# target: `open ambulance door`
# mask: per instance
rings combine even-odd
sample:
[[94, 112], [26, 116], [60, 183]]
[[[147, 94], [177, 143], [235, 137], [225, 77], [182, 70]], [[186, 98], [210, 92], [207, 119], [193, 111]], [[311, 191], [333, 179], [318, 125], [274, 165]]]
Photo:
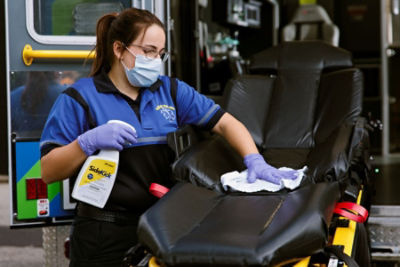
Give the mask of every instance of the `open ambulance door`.
[[135, 7], [149, 10], [154, 13], [163, 21], [170, 14], [164, 14], [170, 1], [140, 0], [110, 0], [106, 1], [98, 0], [14, 0], [5, 2], [6, 26], [6, 54], [7, 102], [9, 155], [10, 213], [10, 227], [52, 225], [57, 224], [70, 223], [76, 202], [70, 197], [70, 185], [68, 179], [61, 182], [57, 182], [47, 185], [41, 181], [39, 142], [42, 130], [49, 112], [57, 96], [78, 79], [89, 74], [92, 61], [95, 55], [92, 51], [95, 44], [95, 28], [98, 18], [109, 12], [119, 12], [128, 7]]

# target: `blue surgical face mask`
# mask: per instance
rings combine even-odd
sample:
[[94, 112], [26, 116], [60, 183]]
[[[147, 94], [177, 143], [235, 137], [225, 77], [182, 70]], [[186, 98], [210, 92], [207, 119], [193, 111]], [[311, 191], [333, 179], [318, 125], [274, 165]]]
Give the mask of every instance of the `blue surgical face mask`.
[[135, 87], [150, 87], [153, 83], [157, 81], [159, 74], [160, 76], [161, 66], [162, 62], [160, 58], [151, 59], [146, 57], [142, 55], [135, 55], [127, 49], [129, 53], [135, 56], [135, 65], [132, 69], [127, 68], [121, 60], [121, 62], [124, 67], [127, 78], [131, 85]]

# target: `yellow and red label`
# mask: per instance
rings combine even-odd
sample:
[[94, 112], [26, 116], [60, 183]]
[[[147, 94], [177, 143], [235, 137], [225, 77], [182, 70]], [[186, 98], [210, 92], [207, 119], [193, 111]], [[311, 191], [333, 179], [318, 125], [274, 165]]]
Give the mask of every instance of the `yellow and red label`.
[[110, 179], [112, 175], [116, 172], [117, 166], [116, 162], [108, 160], [100, 159], [93, 159], [95, 160], [91, 161], [89, 165], [85, 171], [79, 185], [81, 186], [104, 178], [109, 179]]

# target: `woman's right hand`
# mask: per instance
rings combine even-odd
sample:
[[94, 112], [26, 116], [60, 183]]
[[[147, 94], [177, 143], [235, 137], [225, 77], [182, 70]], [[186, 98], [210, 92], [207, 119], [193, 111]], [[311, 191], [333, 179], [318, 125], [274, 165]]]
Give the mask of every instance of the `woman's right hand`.
[[133, 127], [129, 127], [128, 125], [117, 123], [108, 123], [99, 126], [84, 133], [77, 138], [79, 145], [84, 152], [88, 156], [92, 155], [95, 151], [103, 149], [115, 149], [121, 151], [123, 148], [124, 144], [128, 143], [133, 144], [137, 142], [137, 134], [134, 130]]

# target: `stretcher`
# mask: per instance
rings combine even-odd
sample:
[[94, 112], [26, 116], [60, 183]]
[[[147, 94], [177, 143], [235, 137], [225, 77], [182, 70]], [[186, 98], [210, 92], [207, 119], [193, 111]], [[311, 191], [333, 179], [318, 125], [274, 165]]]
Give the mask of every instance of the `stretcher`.
[[[257, 195], [225, 195], [185, 183], [177, 185], [153, 207], [142, 216], [139, 226], [139, 239], [151, 253], [146, 253], [148, 258], [148, 266], [298, 266], [340, 266], [345, 261], [351, 266], [358, 266], [353, 259], [359, 251], [359, 228], [367, 218], [367, 211], [360, 206], [345, 206], [344, 213], [350, 211], [349, 218], [341, 216], [340, 204], [348, 205], [353, 202], [337, 202], [340, 192], [338, 183], [321, 183], [305, 187], [289, 194]], [[362, 190], [360, 190], [356, 203], [362, 202]], [[319, 202], [314, 199], [324, 200]]]
[[[269, 163], [276, 167], [286, 166], [297, 170], [307, 165], [306, 176], [298, 188], [293, 190], [282, 190], [276, 193], [263, 192], [248, 194], [223, 190], [220, 181], [221, 175], [234, 170], [244, 170], [242, 158], [219, 136], [199, 136], [196, 130], [182, 129], [168, 136], [169, 143], [176, 153], [176, 160], [173, 165], [173, 175], [178, 183], [141, 217], [138, 229], [138, 236], [142, 249], [132, 250], [130, 256], [141, 250], [148, 259], [144, 266], [341, 266], [370, 266], [369, 247], [365, 232], [368, 204], [369, 159], [367, 121], [361, 117], [363, 82], [362, 73], [352, 65], [351, 53], [325, 43], [324, 42], [288, 42], [259, 53], [251, 60], [250, 73], [231, 80], [225, 90], [223, 107], [243, 123], [250, 132], [260, 152]], [[358, 204], [352, 208], [349, 203]]]

